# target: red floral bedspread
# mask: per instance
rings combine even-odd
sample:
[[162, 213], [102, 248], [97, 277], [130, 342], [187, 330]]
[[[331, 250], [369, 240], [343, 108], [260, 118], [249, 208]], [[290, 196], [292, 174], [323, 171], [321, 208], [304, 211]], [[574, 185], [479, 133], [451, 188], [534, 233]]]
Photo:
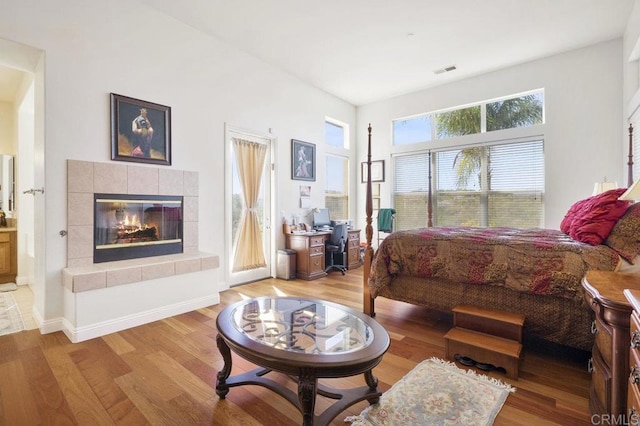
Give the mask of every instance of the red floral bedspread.
[[390, 284], [393, 276], [400, 274], [416, 277], [428, 277], [469, 284], [503, 286], [519, 291], [542, 295], [554, 295], [567, 298], [581, 298], [581, 279], [589, 269], [614, 270], [620, 258], [613, 250], [604, 245], [593, 246], [576, 241], [559, 230], [541, 229], [438, 227], [395, 232], [382, 241], [373, 261], [369, 284], [372, 296], [376, 298], [381, 288]]

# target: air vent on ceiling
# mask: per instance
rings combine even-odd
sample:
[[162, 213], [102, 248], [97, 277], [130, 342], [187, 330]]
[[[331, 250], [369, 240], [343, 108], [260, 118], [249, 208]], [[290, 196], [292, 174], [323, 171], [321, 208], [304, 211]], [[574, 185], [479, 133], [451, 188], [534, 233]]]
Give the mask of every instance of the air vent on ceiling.
[[434, 74], [441, 74], [447, 72], [453, 71], [457, 69], [458, 68], [454, 65], [452, 65], [441, 69], [433, 70]]

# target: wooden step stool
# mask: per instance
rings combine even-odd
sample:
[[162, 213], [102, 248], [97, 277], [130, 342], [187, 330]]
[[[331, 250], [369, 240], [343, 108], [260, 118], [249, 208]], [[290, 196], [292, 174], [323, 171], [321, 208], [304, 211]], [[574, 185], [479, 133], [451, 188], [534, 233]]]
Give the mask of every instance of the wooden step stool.
[[458, 305], [452, 309], [453, 313], [453, 328], [444, 335], [446, 358], [453, 361], [456, 354], [470, 358], [479, 363], [491, 364], [505, 369], [507, 377], [517, 379], [520, 356], [522, 349], [522, 329], [525, 319], [524, 315], [508, 312], [491, 310], [469, 305]]

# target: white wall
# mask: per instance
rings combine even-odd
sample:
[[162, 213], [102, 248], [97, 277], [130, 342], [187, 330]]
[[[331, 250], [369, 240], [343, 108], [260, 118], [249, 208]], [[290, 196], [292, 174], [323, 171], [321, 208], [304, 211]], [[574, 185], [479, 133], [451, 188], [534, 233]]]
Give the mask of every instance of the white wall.
[[[110, 161], [109, 93], [116, 93], [172, 107], [172, 168], [197, 171], [200, 175], [200, 250], [220, 256], [221, 264], [226, 264], [223, 236], [224, 123], [265, 133], [270, 129], [278, 137], [275, 159], [279, 196], [275, 212], [297, 210], [297, 193], [299, 182], [290, 180], [290, 140], [294, 138], [316, 143], [318, 148], [317, 181], [312, 183], [315, 206], [321, 202], [324, 185], [323, 164], [324, 119], [326, 115], [350, 124], [355, 130], [355, 108], [214, 39], [136, 2], [87, 0], [55, 0], [37, 3], [20, 0], [3, 0], [0, 16], [0, 37], [44, 51], [44, 162], [46, 177], [46, 217], [43, 232], [46, 245], [46, 261], [43, 288], [36, 290], [36, 302], [46, 294], [41, 314], [45, 321], [62, 316], [63, 298], [60, 270], [66, 265], [66, 240], [57, 234], [66, 227], [66, 159], [101, 162]], [[285, 245], [279, 227], [275, 234], [280, 248]]]
[[[636, 0], [632, 11], [629, 17], [623, 39], [623, 53], [622, 57], [624, 81], [623, 90], [623, 106], [625, 107], [625, 118], [632, 113], [626, 109], [634, 97], [640, 97], [637, 94], [640, 87], [640, 68], [638, 59], [640, 58], [640, 0]], [[636, 99], [635, 104], [639, 103]]]
[[[540, 127], [544, 134], [546, 175], [545, 196], [545, 228], [557, 228], [569, 207], [573, 202], [590, 195], [594, 183], [606, 176], [608, 180], [617, 180], [621, 185], [625, 184], [626, 174], [623, 180], [622, 156], [623, 127], [621, 121], [622, 73], [621, 69], [622, 41], [618, 39], [528, 63], [375, 103], [358, 108], [358, 154], [363, 162], [366, 158], [366, 123], [372, 123], [372, 160], [384, 159], [388, 165], [387, 176], [392, 177], [390, 157], [391, 149], [391, 120], [398, 118], [481, 101], [540, 88], [545, 89], [545, 104], [546, 124]], [[381, 206], [391, 206], [389, 178], [381, 187]], [[358, 218], [364, 218], [364, 206], [360, 204]], [[360, 185], [360, 198], [364, 198], [364, 185]], [[364, 226], [364, 219], [361, 219], [360, 226]]]

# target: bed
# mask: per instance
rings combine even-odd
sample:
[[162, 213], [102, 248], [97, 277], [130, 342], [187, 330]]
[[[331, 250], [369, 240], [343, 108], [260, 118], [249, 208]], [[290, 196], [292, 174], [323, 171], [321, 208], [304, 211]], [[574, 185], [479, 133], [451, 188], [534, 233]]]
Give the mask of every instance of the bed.
[[[624, 189], [614, 190], [576, 202], [567, 213], [559, 230], [545, 229], [431, 227], [431, 193], [429, 193], [429, 227], [394, 232], [381, 241], [375, 254], [372, 245], [372, 208], [371, 181], [366, 180], [366, 241], [363, 278], [363, 305], [365, 314], [375, 315], [375, 298], [382, 297], [423, 306], [439, 312], [449, 313], [457, 304], [469, 304], [487, 308], [522, 313], [526, 318], [524, 331], [525, 345], [541, 340], [587, 351], [592, 349], [594, 336], [590, 333], [593, 311], [586, 305], [581, 280], [588, 269], [632, 271], [640, 262], [640, 210], [640, 203], [632, 204], [617, 199]], [[632, 182], [632, 126], [629, 130], [629, 186]], [[367, 167], [371, 162], [371, 129], [369, 125]]]

